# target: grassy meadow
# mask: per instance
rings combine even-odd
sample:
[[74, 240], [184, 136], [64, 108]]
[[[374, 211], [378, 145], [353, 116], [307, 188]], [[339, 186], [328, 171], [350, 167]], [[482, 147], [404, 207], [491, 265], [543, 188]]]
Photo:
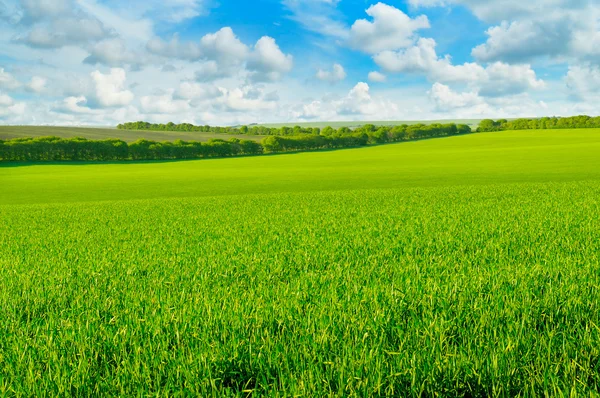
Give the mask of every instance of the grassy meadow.
[[228, 135], [199, 132], [142, 131], [128, 130], [119, 130], [115, 128], [99, 127], [67, 127], [45, 126], [0, 126], [0, 140], [7, 140], [17, 138], [23, 138], [53, 136], [64, 138], [69, 138], [80, 137], [92, 140], [119, 139], [130, 142], [142, 139], [157, 141], [174, 141], [179, 139], [186, 141], [207, 141], [215, 138], [226, 139], [235, 138], [259, 141], [265, 137], [249, 135]]
[[240, 158], [171, 162], [32, 164], [0, 164], [0, 396], [318, 396], [346, 397], [463, 396], [591, 396], [600, 391], [600, 129], [486, 133], [346, 150]]

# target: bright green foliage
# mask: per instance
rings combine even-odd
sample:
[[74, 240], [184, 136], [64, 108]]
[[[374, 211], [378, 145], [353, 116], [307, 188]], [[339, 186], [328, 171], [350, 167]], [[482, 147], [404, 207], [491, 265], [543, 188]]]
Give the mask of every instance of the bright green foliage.
[[346, 137], [358, 134], [365, 134], [371, 143], [380, 143], [416, 139], [429, 138], [471, 133], [471, 129], [468, 125], [451, 123], [447, 124], [433, 123], [425, 124], [421, 123], [394, 125], [381, 125], [377, 127], [372, 124], [366, 124], [352, 129], [346, 126], [341, 126], [336, 130], [328, 126], [319, 131], [309, 127], [294, 126], [270, 127], [254, 125], [253, 126], [227, 127], [196, 126], [185, 123], [181, 124], [152, 124], [147, 122], [139, 121], [120, 124], [116, 127], [120, 130], [129, 130], [138, 131], [142, 130], [157, 131], [191, 131], [208, 132], [218, 134], [244, 134], [278, 136], [295, 139], [308, 135], [319, 134], [325, 137], [335, 136], [340, 137]]
[[582, 115], [583, 116], [565, 117], [547, 117], [536, 119], [520, 119], [510, 120], [502, 119], [495, 121], [487, 119], [481, 121], [477, 129], [478, 132], [487, 132], [507, 130], [554, 129], [596, 128], [600, 128], [600, 117], [593, 117]]
[[230, 138], [229, 140], [213, 139], [203, 143], [198, 141], [187, 142], [182, 140], [159, 142], [142, 139], [129, 143], [116, 139], [93, 141], [78, 137], [70, 139], [65, 139], [58, 137], [39, 137], [37, 138], [21, 138], [4, 141], [0, 140], [0, 161], [111, 161], [134, 160], [163, 160], [226, 157], [263, 154], [263, 147], [258, 143], [251, 140], [240, 140], [236, 138]]
[[0, 396], [249, 396], [443, 396], [590, 396], [600, 387], [600, 130], [481, 134], [332, 152], [166, 163], [0, 167]]

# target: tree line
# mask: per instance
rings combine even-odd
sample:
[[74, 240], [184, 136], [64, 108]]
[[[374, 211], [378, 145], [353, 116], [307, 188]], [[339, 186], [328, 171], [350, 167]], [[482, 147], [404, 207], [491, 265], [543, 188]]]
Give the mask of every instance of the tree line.
[[211, 158], [263, 154], [263, 146], [258, 142], [233, 138], [227, 141], [218, 139], [203, 142], [178, 140], [173, 142], [159, 142], [141, 139], [130, 143], [117, 139], [97, 140], [90, 140], [83, 138], [38, 137], [40, 138], [19, 138], [0, 142], [0, 160], [9, 161], [111, 161], [134, 160], [157, 160], [180, 159]]
[[510, 130], [548, 129], [567, 129], [590, 128], [600, 128], [600, 117], [593, 117], [582, 115], [571, 117], [546, 117], [535, 119], [521, 119], [511, 120], [501, 119], [496, 121], [488, 119], [481, 121], [476, 132], [488, 132]]
[[389, 127], [377, 127], [369, 124], [354, 130], [343, 127], [336, 130], [330, 127], [319, 130], [319, 134], [271, 135], [264, 137], [261, 142], [232, 138], [227, 140], [219, 139], [212, 139], [206, 142], [177, 140], [160, 142], [142, 139], [129, 143], [119, 139], [93, 140], [82, 138], [39, 137], [35, 138], [20, 138], [4, 141], [0, 140], [0, 160], [7, 161], [104, 161], [194, 159], [257, 155], [268, 153], [357, 147], [369, 145], [456, 135], [470, 133], [471, 129], [467, 125], [444, 124], [408, 125]]
[[155, 124], [141, 121], [119, 124], [117, 128], [123, 130], [175, 131], [186, 132], [206, 132], [216, 134], [287, 136], [315, 135], [319, 136], [343, 136], [355, 133], [364, 133], [370, 136], [398, 136], [405, 135], [409, 137], [415, 135], [438, 136], [471, 133], [469, 125], [459, 124], [435, 124], [427, 125], [423, 124], [375, 127], [375, 125], [368, 124], [352, 130], [347, 127], [334, 128], [328, 127], [321, 129], [317, 127], [303, 127], [299, 126], [289, 127], [285, 126], [278, 128], [255, 125], [235, 127], [203, 126], [198, 126], [187, 123], [175, 124], [171, 122], [164, 124]]

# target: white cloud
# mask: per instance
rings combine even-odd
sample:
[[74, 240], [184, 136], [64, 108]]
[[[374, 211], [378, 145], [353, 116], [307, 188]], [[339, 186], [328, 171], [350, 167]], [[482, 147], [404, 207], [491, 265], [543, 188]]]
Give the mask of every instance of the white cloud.
[[307, 120], [352, 120], [370, 118], [376, 118], [381, 120], [388, 119], [397, 119], [401, 113], [401, 109], [397, 103], [386, 98], [375, 97], [371, 94], [369, 85], [364, 82], [358, 82], [343, 98], [324, 98], [320, 100], [314, 100], [307, 104], [301, 106], [299, 111], [293, 113], [296, 118]]
[[74, 6], [73, 2], [70, 0], [21, 0], [20, 3], [25, 14], [25, 18], [29, 20], [38, 20], [47, 18], [58, 17], [70, 13]]
[[204, 82], [235, 76], [248, 71], [252, 81], [273, 81], [278, 80], [293, 68], [293, 56], [283, 53], [273, 38], [266, 36], [259, 39], [252, 50], [238, 38], [230, 27], [225, 27], [214, 33], [207, 34], [200, 39], [198, 43], [188, 42], [181, 42], [176, 35], [168, 42], [155, 38], [148, 42], [146, 47], [151, 53], [165, 57], [191, 61], [201, 61], [196, 71], [196, 80]]
[[241, 72], [242, 68], [240, 66], [232, 65], [222, 65], [217, 62], [218, 61], [210, 60], [199, 65], [195, 73], [195, 79], [200, 82], [210, 82], [216, 80], [233, 76]]
[[481, 111], [487, 107], [483, 99], [475, 91], [461, 93], [457, 93], [453, 91], [447, 86], [440, 83], [435, 83], [432, 88], [429, 94], [431, 99], [434, 101], [437, 110], [444, 111], [467, 107], [474, 108], [479, 108], [474, 113], [481, 113]]
[[130, 90], [125, 90], [126, 72], [120, 68], [112, 68], [109, 74], [103, 74], [99, 71], [95, 71], [90, 74], [96, 85], [96, 97], [100, 105], [106, 107], [112, 107], [125, 106], [131, 103], [134, 98], [134, 94]]
[[96, 109], [92, 109], [87, 106], [87, 100], [85, 96], [71, 96], [64, 99], [59, 103], [55, 104], [52, 110], [56, 112], [62, 113], [73, 114], [83, 114], [85, 115], [98, 114], [102, 111]]
[[13, 99], [9, 96], [5, 94], [0, 93], [0, 107], [8, 107], [14, 104], [14, 103]]
[[97, 43], [90, 49], [90, 55], [82, 61], [87, 64], [94, 65], [99, 64], [114, 67], [123, 67], [130, 64], [135, 69], [140, 68], [146, 64], [143, 54], [130, 50], [122, 39], [116, 38], [114, 39], [108, 39]]
[[162, 23], [173, 24], [179, 23], [194, 18], [201, 16], [206, 16], [209, 12], [210, 6], [213, 1], [209, 0], [127, 0], [126, 2], [118, 0], [108, 0], [107, 3], [110, 8], [117, 10], [122, 14], [139, 16], [143, 16]]
[[174, 35], [170, 41], [166, 42], [159, 38], [154, 38], [149, 41], [146, 46], [147, 50], [154, 54], [173, 59], [180, 59], [193, 61], [201, 58], [203, 54], [199, 44], [191, 42], [180, 42], [178, 35]]
[[38, 76], [34, 76], [28, 84], [27, 89], [35, 93], [40, 93], [46, 90], [47, 83], [47, 79], [43, 77]]
[[422, 29], [430, 27], [428, 19], [424, 14], [412, 19], [402, 11], [394, 7], [381, 3], [377, 3], [366, 10], [367, 14], [372, 17], [373, 21], [371, 22], [365, 19], [358, 20], [351, 26], [349, 42], [352, 47], [367, 53], [375, 54], [387, 50], [395, 50], [410, 46], [414, 41], [416, 31]]
[[373, 72], [369, 72], [368, 77], [369, 81], [382, 83], [380, 82], [385, 82], [387, 78], [386, 75], [376, 71], [371, 71]]
[[439, 58], [435, 50], [436, 44], [435, 40], [431, 39], [421, 38], [416, 45], [405, 50], [397, 51], [385, 51], [374, 56], [375, 62], [385, 70], [389, 72], [402, 73], [422, 74], [427, 76], [432, 80], [439, 80], [445, 82], [463, 82], [476, 81], [482, 79], [485, 74], [484, 68], [477, 64], [473, 63], [466, 63], [462, 65], [456, 66], [451, 63], [450, 57]]
[[272, 81], [279, 80], [283, 75], [291, 70], [293, 66], [293, 57], [288, 54], [284, 54], [280, 49], [273, 38], [267, 36], [263, 36], [256, 43], [247, 63], [248, 69], [251, 73], [251, 77], [253, 81]]
[[[124, 40], [130, 45], [134, 43], [145, 43], [153, 37], [153, 22], [143, 16], [146, 9], [140, 1], [129, 0], [126, 2], [119, 1], [116, 7], [111, 8], [94, 0], [76, 0], [82, 10], [100, 21], [106, 26], [118, 34], [119, 37]], [[130, 8], [125, 11], [118, 7], [128, 5]]]
[[600, 61], [600, 3], [593, 0], [502, 0], [409, 0], [410, 4], [416, 7], [444, 6], [461, 5], [467, 7], [480, 19], [488, 23], [497, 24], [486, 31], [488, 38], [486, 42], [474, 48], [471, 54], [480, 61], [499, 61], [513, 63], [530, 62], [537, 58], [547, 58], [560, 63], [566, 58], [579, 61], [584, 60]]
[[282, 0], [284, 6], [293, 13], [289, 18], [299, 23], [307, 30], [338, 39], [347, 39], [349, 34], [348, 27], [341, 20], [343, 16], [336, 10], [337, 0]]
[[500, 25], [492, 27], [487, 30], [488, 39], [485, 43], [473, 48], [472, 55], [477, 59], [483, 61], [492, 61], [521, 62], [530, 61], [538, 57], [548, 56], [552, 57], [568, 55], [571, 47], [573, 28], [567, 18], [561, 17], [541, 20], [531, 19], [522, 21], [504, 22]]
[[224, 89], [222, 90], [224, 95], [218, 102], [218, 103], [222, 110], [237, 112], [248, 112], [266, 110], [273, 110], [277, 107], [276, 96], [271, 95], [271, 93], [266, 93], [263, 88], [249, 85], [230, 90]]
[[217, 86], [210, 84], [205, 84], [193, 82], [186, 81], [181, 83], [175, 95], [180, 98], [192, 100], [196, 99], [210, 99], [218, 97], [223, 95], [223, 93]]
[[115, 34], [112, 30], [107, 28], [101, 21], [83, 10], [78, 3], [72, 0], [21, 0], [20, 4], [22, 9], [13, 13], [20, 15], [12, 18], [14, 23], [20, 28], [21, 33], [15, 37], [15, 41], [37, 48], [60, 48], [66, 46], [78, 46], [97, 41]]
[[332, 70], [327, 70], [319, 69], [316, 74], [316, 78], [320, 80], [329, 82], [334, 83], [344, 80], [347, 76], [347, 75], [342, 65], [337, 63], [333, 65]]
[[149, 2], [153, 7], [154, 11], [153, 15], [159, 18], [167, 21], [176, 23], [203, 15], [207, 12], [205, 2], [204, 0], [156, 0]]
[[147, 43], [146, 48], [150, 53], [164, 57], [170, 60], [177, 59], [187, 61], [200, 61], [196, 74], [196, 79], [203, 82], [215, 80], [239, 74], [244, 68], [244, 64], [250, 56], [250, 49], [238, 38], [230, 27], [225, 27], [216, 32], [204, 35], [198, 42], [182, 42], [176, 34], [167, 42], [159, 38], [154, 38]]
[[511, 95], [542, 89], [546, 87], [546, 83], [538, 79], [534, 70], [528, 65], [510, 65], [498, 62], [489, 65], [486, 69], [486, 77], [478, 83], [480, 95], [488, 97], [495, 97]]
[[582, 9], [594, 2], [590, 0], [504, 0], [500, 1], [496, 0], [409, 0], [409, 4], [414, 7], [429, 7], [442, 6], [461, 5], [471, 9], [474, 15], [487, 22], [500, 22], [506, 20], [511, 20], [517, 18], [528, 18], [537, 16], [550, 10], [564, 9], [569, 10], [575, 10]]
[[172, 94], [166, 94], [162, 95], [144, 96], [140, 100], [143, 111], [151, 113], [170, 114], [177, 114], [185, 112], [190, 109], [190, 103], [186, 100], [178, 99], [174, 99]]
[[16, 102], [9, 96], [0, 92], [0, 118], [5, 119], [3, 118], [10, 117], [19, 116], [25, 114], [26, 105], [22, 102]]
[[104, 38], [113, 36], [114, 34], [105, 28], [100, 21], [92, 18], [69, 17], [55, 19], [47, 23], [42, 23], [34, 25], [30, 31], [24, 36], [17, 37], [16, 41], [24, 43], [36, 48], [59, 48], [64, 46], [77, 45], [81, 45], [100, 40]]
[[582, 66], [570, 66], [564, 80], [573, 97], [578, 100], [592, 100], [597, 101], [600, 96], [600, 67], [596, 65], [586, 65]]
[[249, 52], [248, 48], [234, 33], [230, 27], [225, 27], [214, 33], [205, 35], [201, 38], [200, 42], [205, 58], [216, 60], [220, 63], [229, 65], [234, 64], [238, 64], [244, 61], [247, 57]]
[[0, 68], [0, 88], [12, 91], [18, 89], [21, 85], [10, 73], [5, 71], [4, 68]]
[[426, 76], [430, 81], [444, 83], [457, 83], [468, 84], [482, 96], [492, 96], [511, 95], [532, 90], [540, 89], [545, 87], [544, 82], [538, 79], [530, 65], [510, 65], [502, 63], [494, 63], [484, 67], [475, 63], [465, 63], [461, 65], [453, 65], [449, 56], [442, 58], [438, 57], [435, 48], [437, 43], [432, 39], [422, 39], [418, 41], [417, 45], [407, 49], [395, 52], [391, 51], [385, 51], [376, 55], [374, 59], [378, 65], [388, 72], [413, 74], [420, 74]]

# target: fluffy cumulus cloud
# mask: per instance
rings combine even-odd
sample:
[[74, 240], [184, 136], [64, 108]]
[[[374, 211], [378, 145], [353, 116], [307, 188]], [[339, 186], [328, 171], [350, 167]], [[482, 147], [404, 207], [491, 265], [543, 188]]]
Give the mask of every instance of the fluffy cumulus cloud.
[[600, 96], [600, 67], [596, 65], [583, 65], [579, 66], [571, 66], [565, 78], [565, 81], [571, 95], [578, 100], [585, 100], [589, 99], [597, 101]]
[[244, 86], [232, 89], [223, 89], [223, 96], [217, 103], [218, 108], [230, 112], [252, 112], [270, 110], [274, 110], [277, 106], [277, 102], [278, 96], [274, 92], [267, 93], [264, 87], [249, 85]]
[[335, 63], [331, 70], [327, 70], [319, 69], [316, 74], [316, 78], [322, 81], [326, 81], [331, 83], [335, 83], [344, 80], [347, 76], [347, 75], [342, 65]]
[[216, 86], [212, 84], [208, 84], [191, 81], [186, 81], [181, 83], [176, 93], [176, 95], [178, 98], [190, 100], [200, 100], [211, 99], [219, 97], [223, 95], [223, 91]]
[[145, 112], [171, 115], [178, 114], [188, 111], [190, 107], [189, 101], [181, 99], [173, 98], [173, 93], [166, 93], [168, 94], [158, 95], [144, 96], [140, 99], [142, 108]]
[[102, 74], [101, 72], [97, 71], [92, 72], [91, 76], [95, 83], [96, 89], [96, 97], [99, 104], [105, 107], [113, 107], [130, 105], [134, 98], [134, 94], [129, 90], [125, 89], [126, 74], [125, 70], [118, 68], [112, 68], [108, 74]]
[[[129, 120], [168, 121], [204, 124], [232, 124], [305, 120], [344, 120], [536, 116], [546, 114], [595, 113], [600, 90], [600, 3], [593, 0], [408, 0], [409, 8], [401, 10], [396, 2], [343, 2], [339, 0], [277, 0], [283, 5], [267, 30], [260, 29], [264, 22], [244, 24], [244, 15], [236, 15], [216, 28], [210, 14], [225, 3], [212, 0], [0, 0], [0, 117], [3, 123], [103, 124], [112, 125]], [[451, 57], [463, 39], [450, 37], [443, 44], [444, 52], [439, 55], [434, 30], [439, 27], [429, 19], [430, 7], [463, 7], [483, 22], [468, 26], [481, 41], [473, 45], [471, 53], [461, 51], [460, 63]], [[227, 25], [235, 22], [235, 31]]]
[[477, 92], [473, 91], [460, 93], [454, 92], [449, 86], [439, 83], [434, 83], [430, 92], [430, 97], [436, 105], [437, 110], [444, 111], [460, 108], [468, 107], [473, 109], [476, 108], [475, 113], [481, 113], [482, 110], [487, 110], [487, 106], [483, 98], [479, 96]]
[[531, 0], [527, 1], [513, 0], [496, 1], [492, 0], [409, 0], [414, 7], [446, 6], [459, 5], [469, 8], [478, 18], [493, 25], [486, 32], [488, 39], [473, 49], [473, 56], [480, 61], [498, 61], [519, 63], [528, 62], [538, 58], [551, 58], [560, 61], [565, 58], [577, 60], [588, 59], [600, 60], [600, 23], [600, 3], [594, 0]]
[[535, 117], [546, 116], [550, 114], [559, 115], [571, 115], [577, 113], [580, 108], [563, 105], [550, 110], [547, 104], [543, 101], [536, 101], [526, 94], [507, 97], [484, 98], [473, 91], [455, 91], [448, 86], [439, 83], [435, 83], [429, 92], [430, 99], [434, 104], [438, 117], [445, 118], [496, 118], [519, 117]]
[[251, 78], [255, 81], [272, 81], [280, 79], [283, 75], [291, 70], [293, 66], [293, 56], [283, 53], [273, 38], [265, 36], [258, 40], [251, 55], [248, 60], [248, 68], [251, 73]]
[[84, 59], [83, 63], [94, 65], [104, 65], [114, 67], [120, 67], [128, 65], [136, 69], [141, 68], [145, 63], [145, 58], [143, 54], [137, 53], [130, 50], [123, 39], [117, 38], [112, 39], [106, 39], [95, 44], [90, 50], [90, 55]]
[[54, 1], [42, 0], [21, 0], [21, 9], [13, 15], [21, 16], [13, 19], [18, 19], [23, 31], [14, 40], [34, 47], [45, 48], [58, 48], [71, 45], [79, 45], [100, 40], [115, 34], [99, 20], [86, 12], [73, 0], [58, 0]]
[[436, 42], [432, 39], [420, 39], [416, 45], [407, 49], [398, 51], [384, 51], [374, 57], [375, 62], [385, 70], [393, 73], [416, 74], [424, 75], [431, 81], [443, 83], [464, 83], [476, 88], [479, 93], [484, 96], [496, 96], [517, 94], [522, 92], [544, 88], [545, 83], [537, 78], [535, 71], [528, 65], [511, 65], [503, 63], [493, 63], [485, 67], [476, 63], [465, 63], [461, 65], [454, 65], [449, 56], [439, 57], [436, 52]]
[[357, 20], [351, 27], [349, 41], [351, 46], [364, 52], [373, 54], [388, 50], [394, 50], [406, 47], [413, 43], [416, 31], [430, 27], [428, 18], [424, 15], [419, 16], [413, 19], [397, 8], [382, 3], [378, 3], [368, 8], [366, 12], [372, 19], [372, 21], [364, 19]]
[[0, 120], [5, 118], [10, 117], [20, 116], [24, 114], [26, 108], [25, 103], [21, 102], [16, 102], [13, 98], [6, 94], [0, 92]]
[[252, 48], [243, 43], [230, 27], [225, 27], [216, 32], [204, 35], [198, 42], [181, 42], [178, 36], [174, 36], [168, 42], [156, 37], [149, 41], [146, 46], [147, 50], [154, 55], [187, 61], [198, 61], [196, 76], [197, 81], [206, 82], [233, 76], [245, 71], [253, 81], [273, 81], [278, 80], [293, 69], [293, 58], [291, 54], [286, 54], [282, 51], [274, 38], [267, 36], [261, 37]]
[[387, 118], [396, 118], [402, 115], [401, 108], [397, 102], [381, 96], [375, 96], [371, 93], [370, 86], [364, 82], [359, 82], [344, 96], [336, 98], [323, 98], [319, 100], [314, 100], [301, 106], [300, 110], [294, 113], [294, 117], [304, 120], [345, 120], [360, 119], [358, 120], [372, 119], [376, 117]]
[[96, 109], [92, 109], [87, 106], [87, 100], [85, 96], [69, 96], [55, 104], [53, 107], [53, 111], [66, 114], [85, 115], [99, 114], [102, 112]]
[[146, 49], [154, 54], [173, 59], [179, 59], [193, 61], [200, 59], [202, 57], [203, 53], [199, 43], [187, 42], [180, 42], [179, 35], [175, 34], [170, 40], [166, 41], [156, 37], [147, 42]]
[[20, 87], [21, 85], [13, 75], [8, 72], [3, 69], [5, 68], [0, 68], [0, 89], [10, 90], [11, 91], [16, 89]]
[[27, 89], [32, 92], [37, 93], [41, 93], [45, 91], [47, 87], [48, 82], [46, 78], [39, 76], [33, 76], [30, 81], [27, 85]]

